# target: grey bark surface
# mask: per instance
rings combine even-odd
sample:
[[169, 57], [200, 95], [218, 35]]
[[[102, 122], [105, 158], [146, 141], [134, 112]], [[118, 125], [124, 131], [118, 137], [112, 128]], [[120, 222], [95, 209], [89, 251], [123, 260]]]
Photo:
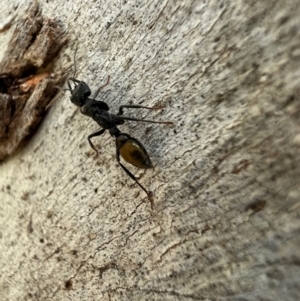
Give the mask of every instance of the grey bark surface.
[[[100, 154], [96, 159], [87, 142], [87, 135], [98, 129], [97, 124], [82, 114], [69, 100], [69, 92], [63, 93], [57, 98], [37, 132], [18, 153], [0, 164], [0, 300], [273, 300], [300, 300], [300, 223], [299, 219], [300, 181], [300, 1], [295, 1], [64, 1], [40, 1], [43, 14], [60, 19], [68, 28], [70, 42], [57, 62], [57, 71], [73, 64], [74, 51], [78, 43], [76, 78], [86, 81], [94, 92], [111, 75], [110, 83], [97, 97], [107, 102], [114, 113], [121, 104], [135, 103], [150, 106], [160, 103], [166, 106], [164, 110], [152, 112], [137, 110], [128, 111], [127, 115], [159, 120], [173, 120], [176, 126], [128, 123], [119, 128], [143, 142], [151, 157], [156, 169], [144, 171], [129, 167], [143, 185], [155, 193], [153, 211], [144, 192], [120, 169], [115, 158], [115, 143], [108, 133], [94, 140]], [[20, 16], [29, 3], [15, 0], [9, 4], [19, 3], [17, 10], [1, 0], [1, 21], [10, 13]], [[2, 53], [13, 30], [13, 22], [10, 30], [0, 34]]]

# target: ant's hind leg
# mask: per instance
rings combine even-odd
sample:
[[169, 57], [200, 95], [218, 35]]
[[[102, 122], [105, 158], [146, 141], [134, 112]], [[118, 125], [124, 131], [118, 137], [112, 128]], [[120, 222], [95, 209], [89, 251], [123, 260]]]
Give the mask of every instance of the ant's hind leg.
[[105, 131], [105, 129], [101, 129], [101, 130], [94, 133], [88, 136], [88, 141], [92, 149], [94, 149], [96, 153], [96, 154], [95, 158], [98, 154], [98, 150], [95, 147], [91, 140], [91, 138], [102, 135]]
[[119, 107], [119, 111], [118, 111], [117, 115], [123, 115], [123, 108], [137, 108], [153, 110], [162, 109], [166, 106], [162, 105], [160, 105], [152, 107], [143, 106], [139, 105], [123, 105]]
[[125, 120], [136, 121], [152, 123], [165, 124], [173, 124], [173, 122], [169, 121], [156, 121], [144, 119], [136, 119], [138, 118], [129, 117], [121, 115], [115, 115], [111, 114], [111, 116], [112, 116], [118, 120]]
[[148, 197], [148, 199], [151, 194], [150, 192], [149, 192], [141, 185], [133, 174], [120, 162], [120, 156], [118, 148], [116, 150], [116, 157], [117, 161], [121, 167], [127, 174], [130, 178], [134, 180], [140, 187], [140, 188], [144, 190]]

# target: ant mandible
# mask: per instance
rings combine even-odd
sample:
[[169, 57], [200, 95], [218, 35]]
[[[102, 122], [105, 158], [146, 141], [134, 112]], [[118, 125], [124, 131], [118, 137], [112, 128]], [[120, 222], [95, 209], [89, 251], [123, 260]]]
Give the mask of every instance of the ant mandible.
[[[68, 79], [68, 87], [71, 94], [70, 99], [72, 103], [81, 108], [81, 113], [90, 117], [99, 124], [102, 129], [88, 136], [88, 141], [92, 149], [98, 154], [98, 151], [92, 143], [91, 138], [102, 135], [107, 129], [112, 137], [116, 138], [116, 158], [118, 163], [127, 174], [131, 178], [144, 190], [150, 200], [152, 201], [152, 193], [147, 191], [139, 182], [136, 178], [120, 161], [120, 156], [127, 162], [139, 168], [148, 169], [153, 167], [152, 163], [148, 154], [141, 142], [127, 134], [120, 131], [116, 126], [124, 124], [125, 120], [138, 121], [151, 123], [168, 124], [173, 124], [173, 122], [167, 121], [155, 121], [124, 116], [123, 111], [124, 108], [132, 108], [137, 109], [139, 108], [152, 110], [157, 109], [161, 109], [165, 106], [150, 107], [138, 105], [121, 105], [117, 114], [113, 114], [109, 113], [109, 106], [105, 102], [95, 99], [102, 88], [108, 85], [110, 77], [108, 77], [106, 84], [98, 88], [98, 89], [90, 99], [91, 91], [89, 87], [86, 83], [75, 78], [75, 76]], [[73, 83], [74, 88], [71, 87]]]

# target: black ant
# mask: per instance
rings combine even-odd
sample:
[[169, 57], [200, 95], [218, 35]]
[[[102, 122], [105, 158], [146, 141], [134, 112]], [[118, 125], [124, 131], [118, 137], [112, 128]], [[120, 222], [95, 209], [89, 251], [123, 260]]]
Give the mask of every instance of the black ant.
[[[116, 126], [124, 124], [125, 120], [137, 121], [153, 123], [168, 124], [173, 124], [173, 122], [167, 121], [155, 121], [143, 119], [139, 119], [123, 116], [123, 108], [140, 108], [152, 110], [157, 109], [161, 109], [165, 106], [150, 107], [138, 105], [121, 105], [117, 114], [113, 114], [109, 113], [109, 107], [105, 102], [95, 99], [100, 91], [102, 89], [109, 84], [110, 77], [108, 77], [107, 82], [96, 91], [93, 98], [89, 98], [91, 91], [89, 87], [86, 83], [75, 78], [75, 76], [68, 79], [68, 89], [71, 93], [70, 99], [72, 103], [81, 108], [81, 113], [92, 118], [100, 125], [102, 129], [88, 136], [88, 142], [98, 155], [98, 151], [92, 143], [91, 138], [102, 135], [107, 130], [109, 131], [110, 135], [116, 139], [116, 157], [118, 163], [122, 168], [146, 193], [149, 199], [152, 201], [152, 194], [145, 189], [134, 176], [120, 161], [120, 155], [127, 162], [139, 168], [148, 169], [153, 167], [152, 163], [148, 154], [141, 142], [127, 134], [120, 131]], [[71, 84], [75, 87], [73, 89]]]

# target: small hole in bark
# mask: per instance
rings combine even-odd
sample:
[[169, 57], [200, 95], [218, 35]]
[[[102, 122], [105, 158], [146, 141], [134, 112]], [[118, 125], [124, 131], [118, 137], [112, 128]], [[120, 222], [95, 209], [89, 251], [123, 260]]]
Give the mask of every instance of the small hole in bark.
[[67, 290], [71, 290], [73, 287], [72, 280], [70, 279], [66, 281], [65, 284], [65, 289]]

